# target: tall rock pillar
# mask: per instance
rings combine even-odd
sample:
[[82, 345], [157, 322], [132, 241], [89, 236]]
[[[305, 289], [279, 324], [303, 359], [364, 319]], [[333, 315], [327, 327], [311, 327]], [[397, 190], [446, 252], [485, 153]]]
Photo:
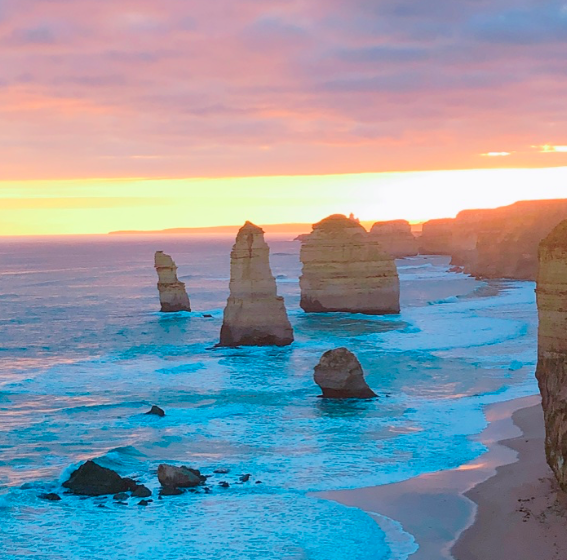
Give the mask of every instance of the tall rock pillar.
[[242, 345], [251, 346], [285, 346], [291, 344], [294, 340], [292, 328], [287, 315], [283, 298], [278, 296], [276, 282], [271, 270], [269, 260], [269, 248], [264, 239], [264, 233], [261, 228], [247, 221], [238, 233], [231, 254], [231, 268], [230, 293], [224, 313], [224, 317], [219, 346], [233, 347]]
[[184, 283], [178, 280], [177, 275], [177, 267], [171, 257], [161, 251], [155, 252], [155, 266], [158, 276], [158, 283], [157, 285], [160, 298], [161, 310], [163, 312], [191, 311], [190, 302]]

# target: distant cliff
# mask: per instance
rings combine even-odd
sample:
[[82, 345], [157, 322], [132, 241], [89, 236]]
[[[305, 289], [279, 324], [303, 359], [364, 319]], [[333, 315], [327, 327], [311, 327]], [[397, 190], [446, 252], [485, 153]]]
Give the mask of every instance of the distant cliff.
[[539, 268], [537, 286], [537, 295], [539, 318], [538, 359], [537, 376], [542, 397], [542, 404], [544, 411], [546, 431], [546, 453], [548, 462], [563, 489], [567, 491], [567, 220], [556, 227], [550, 235], [541, 243], [539, 253]]
[[379, 242], [385, 251], [395, 258], [401, 258], [418, 255], [418, 245], [416, 237], [413, 235], [410, 223], [405, 220], [394, 220], [390, 221], [376, 222], [372, 227], [370, 233], [372, 238]]
[[462, 211], [455, 219], [433, 220], [424, 224], [422, 236], [420, 240], [420, 252], [424, 254], [446, 254], [452, 256], [452, 264], [464, 267], [465, 272], [477, 277], [490, 278], [508, 278], [528, 280], [536, 280], [538, 265], [538, 245], [562, 220], [567, 219], [567, 198], [558, 200], [522, 201], [509, 206], [492, 209]]

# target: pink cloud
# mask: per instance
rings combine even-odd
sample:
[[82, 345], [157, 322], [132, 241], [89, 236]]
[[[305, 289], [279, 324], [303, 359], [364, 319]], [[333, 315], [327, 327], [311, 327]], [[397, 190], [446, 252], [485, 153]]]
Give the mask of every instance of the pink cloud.
[[[559, 2], [546, 0], [497, 1], [435, 0], [424, 11], [415, 2], [356, 0], [218, 0], [209, 3], [198, 0], [0, 0], [0, 141], [6, 161], [0, 168], [0, 179], [111, 176], [211, 176], [346, 172], [500, 166], [538, 166], [567, 165], [567, 153], [541, 154], [531, 145], [566, 144], [567, 114], [564, 107], [567, 85], [563, 56], [567, 33]], [[512, 154], [505, 158], [484, 158], [494, 147]], [[553, 32], [547, 36], [541, 31], [553, 21]]]

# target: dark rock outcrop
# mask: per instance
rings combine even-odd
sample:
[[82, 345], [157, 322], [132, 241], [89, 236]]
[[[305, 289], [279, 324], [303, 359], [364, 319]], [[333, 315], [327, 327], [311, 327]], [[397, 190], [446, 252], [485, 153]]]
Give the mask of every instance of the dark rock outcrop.
[[69, 480], [63, 483], [63, 487], [69, 489], [71, 493], [79, 495], [92, 496], [112, 495], [129, 491], [132, 487], [132, 480], [123, 478], [115, 472], [110, 469], [100, 466], [93, 461], [89, 460], [71, 474]]
[[158, 283], [157, 285], [159, 293], [162, 312], [168, 312], [191, 311], [190, 301], [186, 291], [185, 284], [178, 279], [177, 274], [177, 267], [172, 257], [158, 250], [155, 254], [155, 266], [158, 276]]
[[567, 491], [567, 220], [559, 225], [540, 245], [539, 257], [540, 265], [537, 284], [537, 297], [539, 317], [538, 364], [536, 373], [542, 397], [542, 404], [544, 412], [546, 435], [545, 445], [547, 460], [562, 488]]
[[223, 324], [221, 329], [219, 346], [235, 347], [240, 346], [286, 346], [294, 341], [293, 331], [288, 318], [283, 298], [278, 296], [276, 282], [270, 267], [268, 246], [264, 239], [264, 231], [248, 221], [239, 231], [231, 253], [231, 268], [230, 293], [224, 313]]
[[41, 499], [48, 501], [61, 501], [61, 497], [58, 494], [54, 493], [48, 493], [46, 494], [40, 494], [38, 497]]
[[312, 233], [302, 241], [300, 257], [303, 264], [303, 271], [300, 278], [301, 296], [300, 305], [305, 312], [347, 312], [377, 315], [400, 313], [400, 290], [399, 279], [395, 262], [392, 256], [386, 253], [380, 244], [356, 221], [341, 215], [333, 215], [314, 225]]
[[159, 417], [163, 417], [166, 415], [165, 414], [164, 410], [159, 407], [155, 405], [154, 405], [150, 408], [152, 409], [144, 414], [149, 415], [155, 415]]
[[181, 488], [191, 488], [199, 486], [204, 481], [199, 471], [184, 466], [178, 467], [161, 463], [158, 468], [158, 479], [162, 487], [167, 488], [172, 488], [176, 489]]
[[132, 497], [141, 498], [145, 498], [149, 497], [153, 494], [152, 493], [150, 489], [143, 485], [137, 485], [132, 492]]
[[353, 398], [360, 399], [369, 399], [377, 396], [367, 384], [364, 378], [364, 374], [360, 363], [354, 354], [345, 348], [340, 348], [328, 351], [321, 357], [320, 363], [315, 367], [314, 380], [323, 391], [322, 398], [343, 399]]
[[412, 232], [410, 223], [405, 220], [394, 220], [392, 221], [376, 222], [372, 227], [370, 231], [371, 237], [380, 243], [384, 250], [394, 258], [402, 258], [418, 255], [418, 243], [416, 238]]

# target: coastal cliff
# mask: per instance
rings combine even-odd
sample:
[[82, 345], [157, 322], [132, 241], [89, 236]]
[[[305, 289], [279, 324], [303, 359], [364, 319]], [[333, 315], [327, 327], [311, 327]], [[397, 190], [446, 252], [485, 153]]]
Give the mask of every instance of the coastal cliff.
[[563, 490], [567, 490], [567, 220], [556, 227], [548, 237], [541, 243], [539, 251], [539, 270], [537, 282], [537, 298], [539, 317], [538, 362], [536, 374], [542, 396], [546, 433], [545, 444], [547, 460], [555, 474]]
[[242, 345], [253, 346], [285, 346], [291, 344], [294, 340], [292, 328], [287, 315], [283, 298], [278, 296], [276, 282], [271, 270], [269, 260], [269, 248], [264, 238], [264, 231], [259, 227], [247, 221], [237, 235], [231, 254], [231, 266], [230, 293], [225, 310], [219, 345], [233, 347]]
[[177, 273], [177, 267], [171, 256], [159, 251], [155, 252], [155, 268], [158, 275], [158, 284], [157, 284], [162, 312], [191, 311], [190, 302], [184, 283], [178, 280]]
[[416, 237], [412, 234], [410, 222], [403, 220], [394, 220], [392, 221], [376, 222], [372, 227], [370, 231], [372, 238], [379, 242], [387, 253], [396, 258], [401, 258], [418, 255], [418, 245]]
[[521, 201], [511, 205], [494, 209], [476, 210], [466, 210], [459, 213], [455, 219], [433, 220], [424, 224], [420, 245], [420, 252], [424, 254], [451, 254], [453, 265], [463, 266], [465, 272], [479, 278], [507, 278], [525, 280], [536, 280], [538, 266], [538, 245], [562, 220], [567, 219], [567, 200], [537, 200], [535, 201]]
[[302, 309], [307, 312], [346, 312], [372, 314], [386, 314], [399, 313], [400, 308], [399, 299], [400, 294], [399, 279], [394, 259], [382, 249], [381, 245], [359, 223], [342, 215], [333, 215], [312, 226], [314, 231], [302, 240], [300, 258], [303, 265], [303, 270], [300, 280]]

